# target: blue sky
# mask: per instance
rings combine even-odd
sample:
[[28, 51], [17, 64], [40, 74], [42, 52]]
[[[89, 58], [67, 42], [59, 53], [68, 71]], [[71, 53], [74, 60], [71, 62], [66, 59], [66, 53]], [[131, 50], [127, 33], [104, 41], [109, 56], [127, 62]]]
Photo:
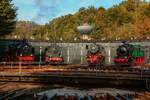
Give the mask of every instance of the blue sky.
[[84, 7], [93, 6], [97, 7], [104, 6], [102, 7], [108, 8], [116, 4], [118, 4], [123, 1], [121, 0], [13, 0], [13, 2], [18, 9], [17, 12], [18, 14], [17, 19], [19, 20], [23, 20], [34, 21], [40, 24], [44, 24], [56, 17], [57, 17], [71, 13], [71, 14], [77, 12], [79, 8]]

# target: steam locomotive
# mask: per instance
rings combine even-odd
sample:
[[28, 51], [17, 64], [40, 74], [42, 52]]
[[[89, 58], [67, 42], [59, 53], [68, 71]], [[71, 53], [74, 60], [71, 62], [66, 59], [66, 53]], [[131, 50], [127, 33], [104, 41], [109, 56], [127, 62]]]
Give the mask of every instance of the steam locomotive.
[[140, 65], [144, 63], [144, 50], [140, 45], [136, 44], [132, 45], [134, 44], [130, 44], [126, 42], [122, 42], [124, 43], [117, 48], [117, 52], [116, 56], [117, 55], [115, 59], [114, 58], [114, 63], [118, 65], [129, 65], [127, 66], [134, 65]]
[[87, 61], [89, 66], [100, 66], [104, 65], [105, 60], [105, 56], [104, 51], [105, 51], [103, 47], [99, 45], [95, 44], [89, 44], [91, 45], [87, 45], [86, 48], [87, 49], [86, 60]]
[[26, 42], [22, 42], [24, 43], [18, 45], [17, 48], [16, 56], [18, 61], [21, 61], [30, 62], [34, 61], [35, 56], [34, 58], [35, 55], [35, 51], [33, 47], [27, 43]]
[[20, 41], [22, 42], [16, 42], [10, 43], [5, 47], [4, 54], [1, 55], [1, 57], [0, 61], [11, 62], [15, 62], [19, 61], [17, 62], [21, 61], [26, 62], [30, 62], [34, 61], [34, 48], [25, 41]]
[[62, 52], [61, 47], [55, 44], [52, 44], [52, 45], [46, 48], [45, 49], [45, 63], [46, 63], [54, 65], [58, 65], [63, 64], [64, 60]]

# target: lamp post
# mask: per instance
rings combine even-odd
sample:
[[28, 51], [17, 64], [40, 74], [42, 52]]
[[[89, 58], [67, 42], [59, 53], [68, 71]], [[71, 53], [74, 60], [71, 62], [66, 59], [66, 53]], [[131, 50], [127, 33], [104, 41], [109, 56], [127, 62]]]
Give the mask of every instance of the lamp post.
[[39, 64], [39, 70], [41, 66], [42, 56], [42, 46], [40, 44], [40, 57], [39, 61], [40, 59]]

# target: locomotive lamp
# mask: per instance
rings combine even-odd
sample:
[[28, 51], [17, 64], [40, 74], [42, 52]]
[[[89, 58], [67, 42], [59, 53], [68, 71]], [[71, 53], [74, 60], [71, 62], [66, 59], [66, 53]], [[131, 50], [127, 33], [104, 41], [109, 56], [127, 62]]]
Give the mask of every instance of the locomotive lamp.
[[85, 40], [89, 40], [92, 39], [88, 36], [93, 30], [93, 26], [86, 23], [82, 24], [84, 25], [77, 26], [77, 30], [81, 35], [81, 39]]

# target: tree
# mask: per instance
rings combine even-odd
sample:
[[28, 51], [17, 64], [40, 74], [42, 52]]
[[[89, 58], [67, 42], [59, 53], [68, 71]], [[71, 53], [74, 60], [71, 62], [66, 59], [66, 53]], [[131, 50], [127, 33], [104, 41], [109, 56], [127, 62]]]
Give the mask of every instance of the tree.
[[6, 35], [12, 32], [13, 30], [14, 28], [15, 30], [16, 18], [16, 9], [14, 5], [15, 4], [10, 3], [13, 1], [11, 0], [0, 0], [0, 35]]
[[17, 36], [22, 38], [24, 35], [26, 38], [33, 37], [36, 39], [44, 39], [54, 41], [60, 41], [60, 39], [64, 40], [65, 41], [71, 41], [75, 39], [73, 38], [77, 38], [81, 36], [80, 35], [76, 30], [76, 26], [84, 24], [82, 23], [86, 23], [94, 25], [94, 29], [92, 33], [89, 35], [94, 39], [110, 39], [115, 40], [116, 38], [121, 39], [130, 39], [130, 37], [133, 37], [137, 39], [141, 39], [141, 37], [146, 37], [150, 35], [150, 3], [145, 1], [139, 0], [124, 0], [119, 4], [114, 6], [107, 9], [103, 8], [104, 7], [95, 8], [92, 6], [90, 6], [86, 8], [83, 7], [79, 9], [79, 11], [74, 14], [65, 15], [60, 17], [58, 17], [52, 20], [48, 23], [44, 25], [38, 25], [34, 23], [26, 22], [17, 22], [15, 31], [11, 34], [6, 36], [9, 38], [15, 38], [11, 36], [13, 35], [17, 35]]

